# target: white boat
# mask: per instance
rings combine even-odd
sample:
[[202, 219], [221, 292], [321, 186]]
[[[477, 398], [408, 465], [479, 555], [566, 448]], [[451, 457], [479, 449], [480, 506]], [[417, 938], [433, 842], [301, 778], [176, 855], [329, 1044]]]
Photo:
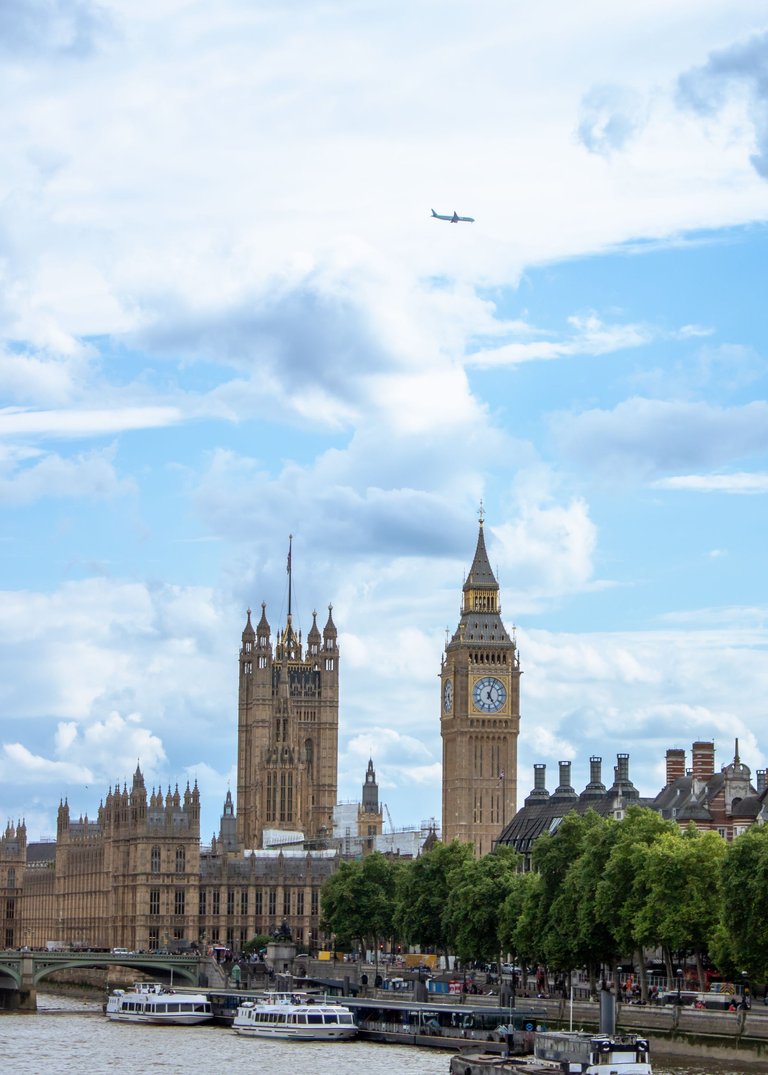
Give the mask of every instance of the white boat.
[[297, 993], [265, 993], [263, 997], [252, 1001], [243, 1002], [239, 1007], [233, 1023], [233, 1030], [240, 1035], [264, 1038], [274, 1038], [307, 1041], [337, 1041], [350, 1039], [358, 1035], [352, 1012], [345, 1006], [325, 1000], [316, 1000], [307, 994]]
[[131, 990], [116, 989], [108, 997], [105, 1013], [110, 1020], [134, 1023], [194, 1025], [211, 1021], [213, 1017], [211, 1006], [207, 996], [201, 993], [183, 993], [175, 992], [156, 982], [136, 982]]
[[556, 1071], [584, 1073], [582, 1075], [652, 1075], [649, 1051], [649, 1043], [646, 1038], [629, 1035], [592, 1034], [580, 1032], [553, 1032], [541, 1031], [536, 1034], [534, 1042], [534, 1055], [536, 1063], [549, 1066]]

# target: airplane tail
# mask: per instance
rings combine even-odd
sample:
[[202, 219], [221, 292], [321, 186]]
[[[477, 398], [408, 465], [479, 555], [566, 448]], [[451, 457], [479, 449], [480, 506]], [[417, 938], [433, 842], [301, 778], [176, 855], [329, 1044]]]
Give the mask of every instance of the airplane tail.
[[433, 208], [431, 211], [432, 217], [437, 217], [438, 215]]

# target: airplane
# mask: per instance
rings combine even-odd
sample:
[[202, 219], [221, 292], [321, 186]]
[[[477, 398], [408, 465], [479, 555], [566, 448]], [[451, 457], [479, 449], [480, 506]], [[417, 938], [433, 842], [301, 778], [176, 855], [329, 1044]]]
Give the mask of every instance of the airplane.
[[455, 210], [452, 215], [445, 215], [437, 214], [433, 208], [431, 211], [433, 218], [448, 221], [452, 223], [465, 222], [474, 222], [474, 218], [470, 217], [458, 216]]

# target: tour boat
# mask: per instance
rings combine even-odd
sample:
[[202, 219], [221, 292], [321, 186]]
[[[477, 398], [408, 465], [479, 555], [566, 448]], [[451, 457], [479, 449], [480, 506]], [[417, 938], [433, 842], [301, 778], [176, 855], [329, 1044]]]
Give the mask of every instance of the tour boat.
[[294, 993], [265, 993], [263, 997], [252, 1001], [245, 1001], [239, 1007], [232, 1026], [235, 1032], [245, 1036], [299, 1040], [304, 1041], [332, 1041], [347, 1040], [356, 1036], [357, 1030], [352, 1013], [347, 1007], [326, 1000], [316, 1001], [306, 994]]
[[652, 1075], [648, 1039], [632, 1035], [621, 1036], [599, 1033], [540, 1031], [535, 1034], [533, 1058], [500, 1060], [498, 1056], [485, 1053], [462, 1053], [453, 1057], [450, 1066], [451, 1075], [552, 1075], [556, 1073], [578, 1073], [582, 1075]]
[[632, 1035], [612, 1035], [600, 1033], [542, 1031], [536, 1034], [534, 1042], [534, 1056], [536, 1061], [553, 1065], [559, 1071], [584, 1073], [584, 1075], [652, 1075], [648, 1039]]
[[206, 995], [199, 993], [177, 993], [158, 982], [136, 982], [131, 990], [116, 989], [109, 995], [105, 1011], [109, 1020], [136, 1023], [193, 1025], [212, 1021], [213, 1016], [211, 1005]]

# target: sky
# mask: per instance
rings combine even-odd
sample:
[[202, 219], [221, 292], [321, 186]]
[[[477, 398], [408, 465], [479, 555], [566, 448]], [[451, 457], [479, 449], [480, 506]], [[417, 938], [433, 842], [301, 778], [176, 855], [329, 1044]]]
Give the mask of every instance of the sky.
[[[273, 632], [286, 622], [288, 534], [293, 534], [293, 611], [303, 633], [332, 606], [341, 650], [339, 799], [358, 799], [369, 755], [395, 828], [440, 818], [439, 668], [447, 631], [455, 630], [483, 502], [488, 553], [501, 585], [503, 619], [518, 639], [522, 670], [518, 805], [533, 785], [533, 763], [544, 762], [552, 791], [559, 760], [571, 760], [577, 792], [589, 781], [589, 755], [601, 755], [607, 784], [618, 752], [630, 753], [630, 776], [644, 796], [663, 787], [665, 750], [714, 739], [719, 767], [739, 752], [752, 771], [768, 765], [768, 576], [765, 569], [768, 484], [768, 18], [763, 0], [539, 0], [219, 0], [14, 0], [0, 8], [0, 822], [25, 818], [30, 839], [54, 837], [57, 803], [66, 795], [73, 815], [95, 816], [99, 801], [140, 764], [149, 787], [199, 782], [204, 841], [217, 829], [226, 789], [236, 790], [237, 657], [247, 609], [265, 604]], [[458, 225], [433, 219], [429, 210], [475, 217]]]

